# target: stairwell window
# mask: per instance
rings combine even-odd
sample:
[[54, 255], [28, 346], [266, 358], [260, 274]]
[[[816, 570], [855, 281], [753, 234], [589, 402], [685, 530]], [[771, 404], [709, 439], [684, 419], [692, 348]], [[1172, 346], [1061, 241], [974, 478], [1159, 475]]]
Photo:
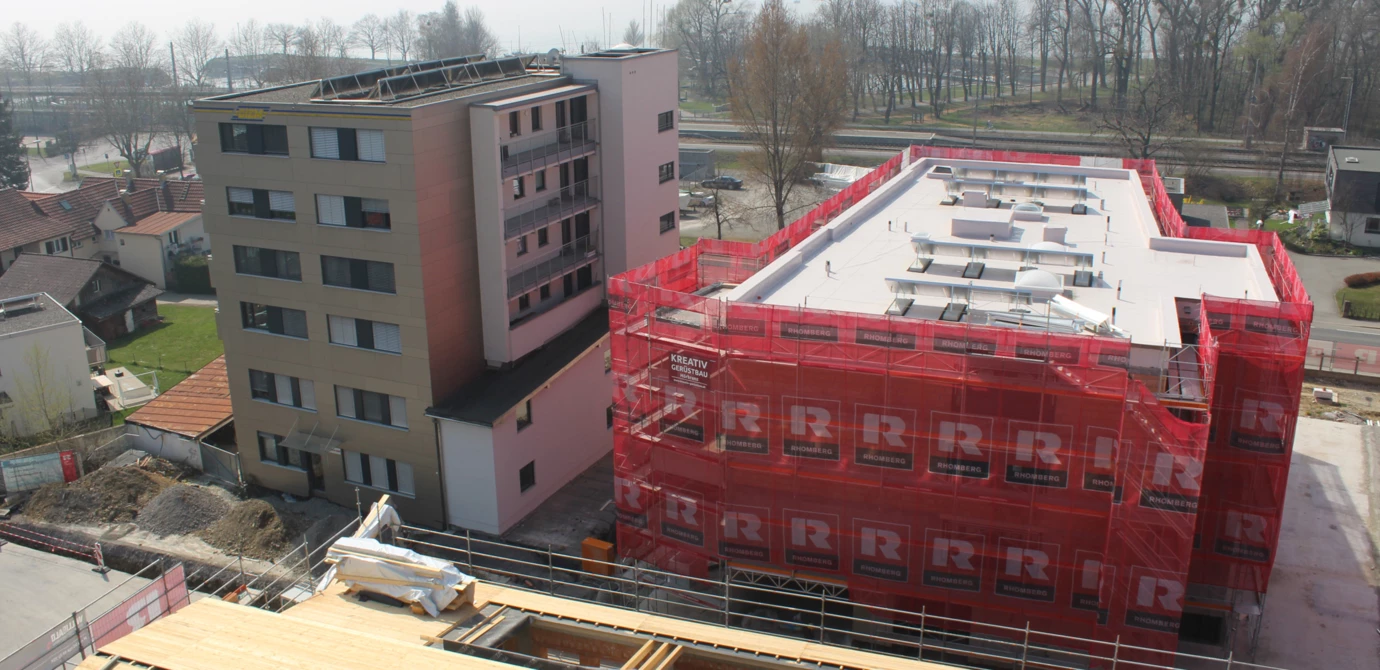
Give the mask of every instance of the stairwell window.
[[389, 293], [396, 293], [394, 267], [391, 263], [327, 256], [321, 256], [323, 281], [325, 285], [338, 287]]
[[271, 373], [250, 369], [249, 373], [251, 384], [251, 396], [255, 399], [315, 411], [316, 407], [313, 381], [280, 374]]
[[328, 315], [330, 342], [339, 345], [392, 353], [401, 353], [400, 330], [399, 325], [356, 318]]
[[675, 164], [674, 161], [659, 166], [658, 170], [659, 174], [659, 183], [664, 183], [673, 180], [675, 177]]
[[519, 432], [533, 423], [531, 401], [529, 398], [518, 406], [516, 412], [516, 427]]
[[304, 311], [241, 301], [242, 325], [246, 330], [254, 330], [302, 339], [307, 339], [307, 326], [306, 315]]
[[386, 155], [384, 133], [380, 130], [341, 128], [314, 128], [310, 128], [311, 146], [311, 154], [313, 158], [371, 162], [385, 162]]
[[664, 233], [675, 229], [676, 227], [675, 212], [670, 212], [661, 216], [659, 222], [659, 232]]
[[337, 414], [342, 417], [404, 429], [408, 427], [405, 399], [397, 396], [340, 386], [336, 386]]
[[347, 450], [342, 450], [346, 482], [409, 496], [415, 495], [415, 485], [412, 466], [407, 463]]
[[233, 250], [234, 262], [237, 274], [250, 275], [295, 281], [301, 281], [300, 257], [297, 252], [234, 245]]
[[523, 177], [519, 176], [514, 179], [512, 189], [514, 199], [520, 199], [525, 197], [525, 185]]
[[530, 112], [531, 116], [531, 124], [533, 132], [541, 131], [542, 127], [542, 122], [541, 107], [537, 106], [531, 108]]
[[535, 474], [535, 462], [533, 461], [521, 467], [519, 474], [519, 478], [520, 492], [524, 492], [534, 487], [536, 483]]
[[379, 199], [317, 194], [317, 205], [318, 223], [322, 225], [383, 230], [391, 230], [391, 219], [388, 200]]
[[658, 114], [658, 132], [663, 132], [674, 128], [674, 111], [667, 111]]

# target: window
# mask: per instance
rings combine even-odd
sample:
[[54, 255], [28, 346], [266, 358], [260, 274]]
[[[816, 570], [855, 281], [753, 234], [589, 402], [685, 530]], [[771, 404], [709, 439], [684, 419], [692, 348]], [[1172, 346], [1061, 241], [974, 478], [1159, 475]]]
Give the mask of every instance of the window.
[[544, 170], [541, 170], [534, 173], [534, 191], [539, 192], [546, 190], [546, 174]]
[[530, 293], [526, 293], [518, 297], [518, 307], [519, 311], [525, 311], [530, 309]]
[[402, 428], [408, 428], [405, 399], [401, 397], [346, 387], [335, 386], [338, 416], [374, 423]]
[[535, 462], [533, 461], [521, 467], [519, 474], [519, 479], [520, 491], [524, 492], [536, 485], [535, 476]]
[[550, 288], [550, 284], [548, 283], [542, 285], [539, 290], [539, 296], [541, 301], [545, 301], [550, 299], [551, 295]]
[[241, 302], [242, 326], [248, 330], [255, 330], [303, 339], [307, 338], [307, 323], [304, 311], [247, 302]]
[[674, 111], [667, 111], [658, 114], [658, 132], [663, 132], [674, 128]]
[[105, 240], [109, 241], [113, 241], [115, 238], [115, 230], [104, 230], [104, 236]]
[[345, 481], [410, 496], [415, 495], [415, 485], [412, 466], [410, 464], [376, 456], [371, 456], [354, 451], [342, 450], [345, 469]]
[[547, 228], [542, 228], [537, 231], [537, 240], [539, 248], [549, 244], [549, 233]]
[[101, 290], [100, 280], [97, 279], [92, 281], [90, 285], [91, 291], [95, 294], [99, 294]]
[[295, 195], [289, 191], [274, 191], [270, 190], [229, 187], [227, 191], [228, 209], [230, 215], [252, 217], [264, 219], [296, 220]]
[[672, 230], [676, 228], [675, 212], [669, 212], [669, 213], [662, 215], [659, 220], [659, 230], [661, 234]]
[[604, 372], [606, 373], [610, 372], [612, 367], [611, 356], [611, 350], [605, 350], [603, 354], [604, 364]]
[[45, 242], [45, 250], [47, 255], [51, 255], [58, 253], [67, 252], [69, 249], [69, 238], [60, 238], [58, 239]]
[[167, 240], [170, 245], [176, 245], [180, 244], [180, 231], [174, 230], [167, 233]]
[[288, 155], [287, 131], [285, 126], [277, 125], [243, 124], [235, 123], [219, 123], [222, 152], [227, 153], [244, 153], [266, 155]]
[[326, 256], [321, 256], [323, 284], [332, 286], [389, 293], [396, 293], [393, 263]]
[[385, 143], [383, 131], [345, 128], [310, 128], [312, 158], [373, 162], [385, 162]]
[[531, 125], [534, 132], [542, 130], [542, 122], [541, 109], [539, 106], [531, 108]]
[[613, 427], [614, 411], [614, 405], [609, 405], [606, 409], [606, 427], [610, 429]]
[[313, 381], [250, 369], [251, 395], [254, 399], [311, 410], [316, 409]]
[[318, 223], [324, 225], [387, 230], [391, 229], [391, 219], [388, 200], [379, 199], [317, 194], [316, 198]]
[[531, 400], [529, 398], [517, 407], [516, 414], [516, 426], [519, 431], [532, 424]]
[[524, 235], [516, 239], [517, 246], [516, 255], [518, 256], [525, 255], [528, 251], [528, 244], [526, 236]]
[[675, 178], [675, 166], [674, 161], [659, 166], [658, 170], [659, 178], [659, 183], [664, 183]]
[[301, 281], [301, 275], [299, 254], [294, 252], [234, 245], [233, 250], [236, 273], [297, 281]]
[[520, 113], [519, 111], [509, 111], [508, 121], [510, 137], [521, 135]]
[[523, 177], [519, 176], [513, 180], [513, 195], [514, 199], [519, 199], [525, 197], [525, 186]]
[[1371, 234], [1380, 233], [1380, 218], [1371, 217], [1366, 219], [1365, 224], [1365, 233]]
[[281, 446], [282, 436], [259, 431], [257, 435], [259, 458], [260, 462], [273, 464], [286, 467], [306, 469], [309, 456], [301, 451]]
[[333, 315], [328, 315], [329, 335], [331, 343], [340, 345], [394, 353], [401, 353], [399, 325], [393, 324]]

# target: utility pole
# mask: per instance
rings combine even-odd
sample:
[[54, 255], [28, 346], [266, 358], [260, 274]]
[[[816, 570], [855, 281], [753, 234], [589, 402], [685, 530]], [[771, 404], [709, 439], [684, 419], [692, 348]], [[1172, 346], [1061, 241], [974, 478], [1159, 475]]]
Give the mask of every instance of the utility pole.
[[[228, 92], [233, 92], [233, 84], [232, 73], [229, 50], [226, 47], [225, 52], [227, 83]], [[391, 51], [390, 53], [390, 65], [391, 63]]]
[[169, 42], [169, 46], [171, 67], [173, 84], [175, 92], [179, 88], [177, 71], [177, 67], [175, 49], [173, 42]]
[[1345, 108], [1342, 128], [1343, 130], [1343, 141], [1346, 140], [1349, 130], [1349, 119], [1352, 103], [1354, 91], [1354, 77], [1349, 76], [1341, 78], [1349, 80], [1349, 86], [1347, 100]]

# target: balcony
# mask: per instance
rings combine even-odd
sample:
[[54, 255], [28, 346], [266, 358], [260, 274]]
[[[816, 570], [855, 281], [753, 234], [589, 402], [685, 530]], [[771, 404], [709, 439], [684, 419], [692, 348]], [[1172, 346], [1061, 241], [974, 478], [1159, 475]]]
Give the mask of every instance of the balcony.
[[506, 179], [551, 165], [572, 160], [593, 153], [597, 145], [597, 123], [593, 119], [525, 137], [520, 136], [512, 138], [512, 142], [500, 144], [502, 176]]
[[598, 201], [598, 178], [594, 177], [583, 181], [577, 182], [553, 192], [534, 193], [529, 199], [535, 202], [526, 204], [527, 210], [507, 215], [504, 222], [505, 240], [510, 240], [539, 228], [594, 208]]
[[88, 329], [83, 326], [83, 334], [87, 359], [90, 367], [97, 367], [107, 362], [106, 343]]
[[508, 299], [515, 298], [552, 279], [592, 262], [599, 257], [596, 231], [590, 235], [578, 238], [560, 248], [556, 255], [529, 265], [514, 272], [508, 278]]

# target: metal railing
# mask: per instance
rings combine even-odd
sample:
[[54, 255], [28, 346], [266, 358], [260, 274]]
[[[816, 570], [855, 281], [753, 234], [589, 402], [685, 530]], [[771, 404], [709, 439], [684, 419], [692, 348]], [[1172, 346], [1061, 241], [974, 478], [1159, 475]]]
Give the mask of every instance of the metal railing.
[[508, 142], [501, 143], [500, 152], [503, 176], [507, 178], [526, 173], [547, 165], [567, 161], [592, 152], [597, 146], [597, 123], [593, 119], [527, 136], [515, 136]]
[[562, 246], [555, 256], [534, 263], [515, 271], [508, 277], [508, 298], [514, 298], [536, 287], [550, 279], [564, 274], [598, 258], [600, 252], [596, 235], [592, 234], [577, 238], [571, 242]]
[[[1238, 660], [1231, 653], [1226, 659], [1125, 644], [1119, 640], [1096, 640], [1039, 631], [1032, 623], [1020, 628], [927, 613], [898, 610], [870, 604], [861, 607], [880, 616], [875, 619], [855, 616], [857, 603], [832, 595], [833, 589], [796, 590], [768, 584], [781, 577], [729, 567], [717, 580], [668, 573], [636, 563], [615, 563], [482, 539], [405, 525], [396, 541], [397, 545], [449, 560], [465, 573], [512, 588], [595, 602], [602, 605], [656, 614], [661, 616], [856, 649], [865, 644], [872, 653], [929, 660], [942, 654], [946, 663], [961, 655], [975, 664], [999, 664], [1022, 669], [1074, 670], [1091, 666], [1173, 670], [1187, 661], [1195, 668], [1278, 670], [1282, 669]], [[610, 573], [605, 576], [586, 571], [589, 567]]]
[[509, 240], [538, 228], [592, 209], [599, 201], [598, 177], [592, 177], [551, 192], [543, 192], [533, 193], [529, 198], [534, 202], [521, 211], [505, 217], [504, 224], [505, 240]]

